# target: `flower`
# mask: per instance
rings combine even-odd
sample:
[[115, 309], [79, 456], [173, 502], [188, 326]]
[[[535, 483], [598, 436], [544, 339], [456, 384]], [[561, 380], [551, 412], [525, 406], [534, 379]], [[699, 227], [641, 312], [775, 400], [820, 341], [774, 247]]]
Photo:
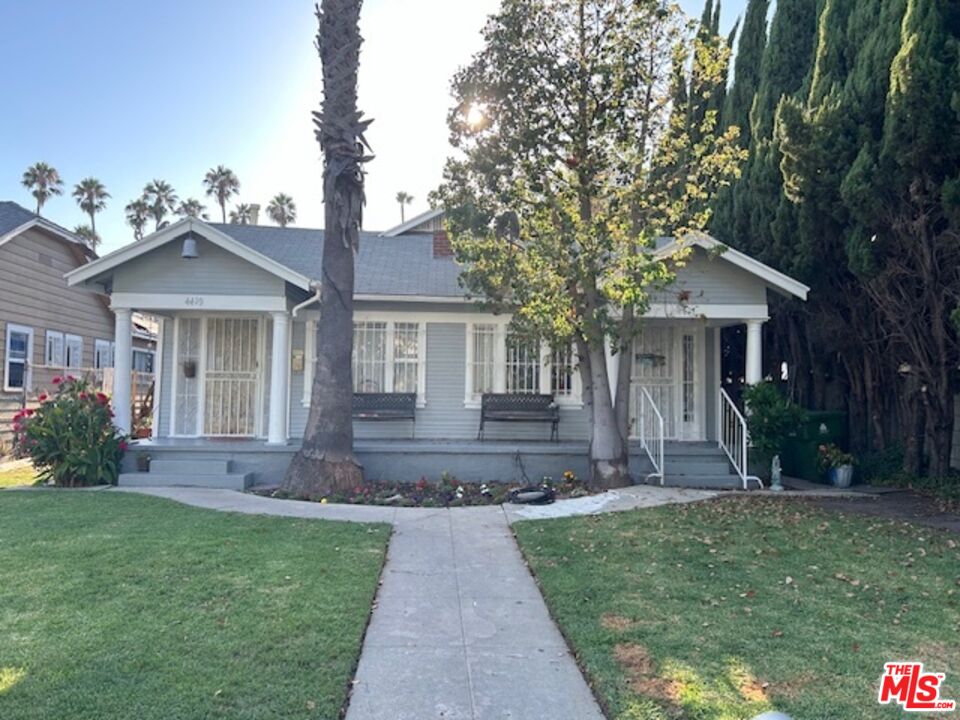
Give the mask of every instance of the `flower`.
[[59, 385], [63, 382], [63, 378], [60, 376], [56, 376], [52, 379], [52, 383], [55, 385]]
[[38, 401], [40, 402], [44, 402], [48, 399], [48, 395], [45, 393], [40, 393], [38, 397]]
[[122, 439], [119, 443], [119, 448], [121, 451], [125, 451], [128, 449], [128, 445], [126, 441]]
[[31, 408], [25, 408], [22, 412], [23, 416], [28, 417], [32, 416], [34, 414], [34, 410]]
[[102, 405], [106, 405], [109, 400], [108, 396], [102, 392], [97, 392], [96, 395], [97, 402]]
[[78, 397], [79, 397], [80, 400], [86, 400], [88, 396], [86, 392], [80, 392]]
[[72, 375], [67, 375], [66, 377], [66, 381], [71, 382], [72, 382], [76, 381], [76, 377]]

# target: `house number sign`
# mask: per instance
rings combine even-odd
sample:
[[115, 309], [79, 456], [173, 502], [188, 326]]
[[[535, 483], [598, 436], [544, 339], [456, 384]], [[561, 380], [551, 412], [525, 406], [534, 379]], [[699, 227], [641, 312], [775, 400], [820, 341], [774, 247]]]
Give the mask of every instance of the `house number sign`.
[[204, 298], [200, 296], [187, 296], [185, 299], [185, 305], [188, 307], [202, 307], [204, 304]]

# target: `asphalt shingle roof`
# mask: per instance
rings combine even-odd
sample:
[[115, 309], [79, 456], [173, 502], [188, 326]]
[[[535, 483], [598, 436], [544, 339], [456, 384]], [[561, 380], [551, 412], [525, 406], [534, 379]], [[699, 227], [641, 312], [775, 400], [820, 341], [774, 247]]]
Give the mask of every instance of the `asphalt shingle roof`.
[[[356, 267], [355, 290], [356, 294], [387, 295], [409, 295], [460, 298], [465, 294], [458, 282], [459, 267], [451, 256], [433, 257], [433, 238], [431, 234], [414, 234], [395, 237], [383, 237], [378, 234], [366, 232], [360, 235]], [[321, 279], [321, 261], [324, 230], [226, 224], [211, 224], [218, 230], [256, 251], [313, 280]]]
[[0, 235], [3, 235], [21, 226], [37, 217], [34, 213], [11, 201], [0, 201]]

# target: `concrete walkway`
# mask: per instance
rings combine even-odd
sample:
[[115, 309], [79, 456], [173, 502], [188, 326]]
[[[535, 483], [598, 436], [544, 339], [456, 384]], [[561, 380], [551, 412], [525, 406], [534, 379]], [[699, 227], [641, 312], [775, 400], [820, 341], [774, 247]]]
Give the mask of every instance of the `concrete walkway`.
[[508, 523], [518, 519], [602, 512], [705, 499], [716, 493], [649, 487], [637, 487], [537, 508], [508, 506], [441, 509], [394, 508], [281, 501], [231, 491], [195, 488], [138, 488], [127, 491], [146, 493], [205, 508], [246, 513], [370, 522], [391, 522], [394, 527], [380, 589], [365, 640], [346, 717], [350, 720], [467, 720], [548, 718], [552, 720], [602, 720], [603, 715], [553, 621], [513, 539]]

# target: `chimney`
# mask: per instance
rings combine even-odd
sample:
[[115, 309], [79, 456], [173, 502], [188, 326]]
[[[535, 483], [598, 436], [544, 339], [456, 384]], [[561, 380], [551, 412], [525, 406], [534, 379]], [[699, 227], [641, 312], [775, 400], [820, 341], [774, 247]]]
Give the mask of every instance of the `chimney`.
[[450, 242], [448, 234], [445, 230], [436, 230], [433, 236], [433, 258], [446, 257], [450, 257], [454, 255]]
[[250, 205], [250, 225], [259, 225], [259, 218], [260, 204], [254, 203]]

